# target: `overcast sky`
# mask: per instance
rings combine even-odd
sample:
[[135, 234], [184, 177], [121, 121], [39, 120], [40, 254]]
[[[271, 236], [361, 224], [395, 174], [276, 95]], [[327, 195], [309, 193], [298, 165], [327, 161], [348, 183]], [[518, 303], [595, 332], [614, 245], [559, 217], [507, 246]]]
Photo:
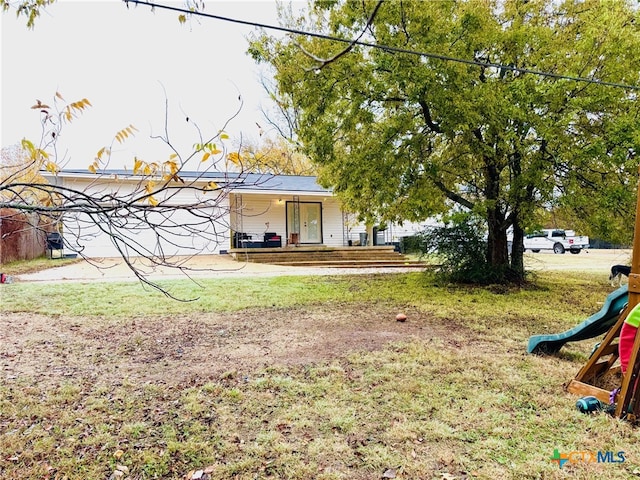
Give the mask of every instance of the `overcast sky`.
[[[112, 168], [131, 166], [134, 154], [146, 160], [165, 160], [152, 156], [163, 155], [149, 136], [164, 133], [165, 95], [169, 103], [169, 133], [183, 151], [199, 140], [192, 125], [195, 121], [203, 131], [209, 133], [219, 130], [239, 107], [238, 96], [245, 102], [240, 116], [226, 130], [234, 140], [241, 134], [255, 141], [259, 140], [257, 123], [265, 124], [259, 107], [271, 108], [260, 81], [261, 69], [246, 53], [249, 27], [207, 18], [179, 25], [177, 12], [140, 6], [127, 8], [121, 1], [58, 1], [43, 12], [32, 31], [26, 28], [24, 18], [16, 19], [14, 12], [2, 14], [1, 139], [2, 147], [17, 143], [24, 137], [35, 140], [40, 138], [39, 112], [30, 108], [38, 99], [51, 106], [56, 92], [60, 92], [68, 102], [87, 98], [94, 106], [64, 130], [63, 152], [69, 168], [86, 168], [93, 160], [95, 153], [110, 142], [116, 132], [130, 124], [140, 130], [135, 139], [119, 148]], [[276, 2], [272, 0], [251, 0], [219, 1], [207, 0], [205, 12], [277, 26]]]

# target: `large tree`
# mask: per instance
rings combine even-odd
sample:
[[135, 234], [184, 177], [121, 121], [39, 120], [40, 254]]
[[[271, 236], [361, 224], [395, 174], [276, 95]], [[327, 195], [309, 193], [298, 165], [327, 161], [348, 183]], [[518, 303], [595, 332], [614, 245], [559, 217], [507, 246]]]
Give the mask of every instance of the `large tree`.
[[[524, 274], [522, 241], [526, 227], [534, 222], [537, 210], [559, 203], [600, 221], [593, 225], [607, 228], [604, 219], [621, 215], [625, 222], [632, 218], [639, 132], [637, 90], [609, 83], [637, 85], [640, 68], [640, 33], [636, 10], [624, 1], [591, 0], [558, 2], [554, 0], [446, 1], [423, 2], [411, 1], [313, 1], [305, 15], [282, 17], [282, 23], [344, 40], [340, 41], [300, 34], [276, 38], [264, 34], [253, 42], [250, 52], [258, 60], [272, 64], [278, 88], [278, 101], [298, 111], [297, 133], [311, 159], [319, 164], [322, 182], [332, 186], [348, 207], [360, 212], [371, 220], [419, 220], [451, 209], [454, 204], [484, 216], [488, 231], [487, 262], [510, 279], [521, 280]], [[507, 237], [513, 231], [514, 253], [509, 258]]]
[[283, 175], [315, 175], [314, 166], [309, 159], [298, 151], [296, 145], [281, 136], [276, 138], [267, 138], [258, 144], [243, 142], [240, 151], [240, 164], [243, 169], [255, 173], [265, 173]]

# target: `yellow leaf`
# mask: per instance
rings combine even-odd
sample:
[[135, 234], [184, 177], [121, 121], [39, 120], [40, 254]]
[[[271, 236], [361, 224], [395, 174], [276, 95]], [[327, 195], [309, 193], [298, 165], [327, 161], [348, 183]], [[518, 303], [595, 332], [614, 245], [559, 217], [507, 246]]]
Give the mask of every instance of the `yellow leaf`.
[[83, 97], [82, 102], [83, 102], [87, 105], [89, 106], [93, 106], [92, 105], [88, 99], [84, 98]]
[[225, 133], [221, 133], [220, 138], [223, 139], [229, 139], [229, 136]]
[[222, 153], [222, 151], [218, 149], [215, 149], [211, 151], [211, 154], [215, 155], [221, 153]]
[[115, 138], [119, 143], [123, 143], [125, 139], [127, 139], [130, 135], [134, 135], [134, 132], [138, 130], [132, 125], [130, 125], [116, 133]]
[[210, 190], [217, 189], [218, 187], [217, 183], [213, 181], [211, 181], [205, 186], [205, 190]]
[[26, 139], [22, 139], [22, 148], [28, 151], [30, 160], [38, 160], [41, 158], [40, 157], [39, 153], [40, 149], [36, 149], [35, 145], [30, 141]]
[[96, 164], [91, 164], [88, 168], [88, 170], [92, 173], [97, 173], [97, 169], [95, 165]]
[[30, 151], [31, 152], [35, 152], [35, 148], [34, 144], [30, 141], [28, 139], [24, 138], [21, 143], [22, 147], [25, 149]]
[[230, 161], [237, 165], [240, 163], [241, 159], [239, 153], [235, 152], [231, 152], [227, 157]]
[[134, 158], [134, 168], [133, 170], [134, 174], [138, 174], [143, 164], [143, 161], [135, 157]]
[[174, 153], [170, 155], [169, 159], [172, 160], [173, 160], [178, 157], [178, 154]]
[[159, 202], [152, 196], [150, 196], [148, 197], [148, 201], [153, 207], [157, 206]]
[[179, 23], [184, 24], [186, 21], [186, 15], [182, 14], [178, 16]]
[[57, 164], [56, 164], [53, 162], [47, 162], [46, 166], [46, 170], [54, 174], [59, 170]]
[[208, 152], [204, 154], [202, 159], [201, 162], [204, 162], [209, 158], [211, 154]]
[[149, 180], [145, 186], [145, 189], [146, 193], [152, 193], [155, 186], [155, 182]]

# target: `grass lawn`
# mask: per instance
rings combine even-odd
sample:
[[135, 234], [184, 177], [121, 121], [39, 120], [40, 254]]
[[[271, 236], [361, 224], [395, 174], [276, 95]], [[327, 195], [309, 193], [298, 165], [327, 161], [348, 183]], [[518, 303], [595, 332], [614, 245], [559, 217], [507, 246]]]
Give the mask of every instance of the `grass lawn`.
[[[176, 302], [136, 284], [97, 283], [15, 284], [1, 285], [0, 376], [0, 478], [97, 479], [262, 478], [313, 479], [640, 479], [640, 436], [637, 428], [603, 414], [587, 416], [575, 410], [576, 399], [562, 388], [578, 372], [598, 338], [565, 346], [559, 355], [549, 357], [526, 355], [526, 341], [531, 334], [565, 331], [597, 311], [612, 288], [598, 274], [539, 273], [534, 286], [512, 290], [439, 285], [422, 273], [320, 277], [292, 277], [204, 280], [197, 286], [185, 280], [166, 283], [171, 292], [193, 302]], [[582, 452], [561, 468], [549, 458], [558, 453]], [[611, 451], [616, 463], [576, 460]], [[398, 311], [408, 314], [404, 324], [394, 321]]]
[[82, 259], [76, 258], [69, 258], [51, 259], [44, 257], [39, 257], [34, 259], [23, 261], [24, 260], [11, 262], [1, 265], [2, 272], [8, 275], [17, 275], [36, 272], [50, 268], [63, 266], [82, 261]]

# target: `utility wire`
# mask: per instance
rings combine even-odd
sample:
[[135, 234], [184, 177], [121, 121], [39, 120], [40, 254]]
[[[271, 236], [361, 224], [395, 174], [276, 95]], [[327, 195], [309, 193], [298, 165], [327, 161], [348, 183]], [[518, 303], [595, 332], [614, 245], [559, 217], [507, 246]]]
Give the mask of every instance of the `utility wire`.
[[434, 53], [424, 52], [348, 39], [312, 32], [232, 18], [223, 16], [188, 10], [184, 8], [158, 4], [142, 0], [122, 0], [128, 5], [129, 3], [148, 6], [206, 18], [210, 18], [227, 22], [300, 35], [338, 42], [378, 49], [392, 53], [402, 53], [446, 61], [487, 68], [492, 68], [545, 77], [599, 85], [631, 90], [640, 90], [640, 86], [599, 80], [583, 77], [565, 75], [502, 64], [463, 59]]

